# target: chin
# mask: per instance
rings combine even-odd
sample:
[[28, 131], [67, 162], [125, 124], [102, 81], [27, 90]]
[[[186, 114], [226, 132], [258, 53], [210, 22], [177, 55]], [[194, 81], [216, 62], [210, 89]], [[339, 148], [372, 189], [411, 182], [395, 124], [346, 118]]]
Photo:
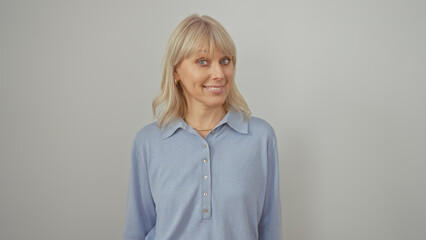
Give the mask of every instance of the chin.
[[213, 108], [220, 107], [220, 106], [224, 106], [225, 102], [225, 100], [221, 100], [219, 101], [209, 102], [207, 105]]

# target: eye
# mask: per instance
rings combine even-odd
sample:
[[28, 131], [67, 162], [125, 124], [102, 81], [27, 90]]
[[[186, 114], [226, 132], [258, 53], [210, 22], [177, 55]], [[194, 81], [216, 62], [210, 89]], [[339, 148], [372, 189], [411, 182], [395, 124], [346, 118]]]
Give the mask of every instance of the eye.
[[203, 59], [199, 59], [198, 61], [197, 59], [197, 64], [201, 65], [202, 66], [206, 66], [207, 64], [207, 60]]
[[231, 58], [226, 57], [228, 58], [224, 58], [220, 60], [220, 63], [225, 65], [229, 64], [231, 60], [229, 59]]

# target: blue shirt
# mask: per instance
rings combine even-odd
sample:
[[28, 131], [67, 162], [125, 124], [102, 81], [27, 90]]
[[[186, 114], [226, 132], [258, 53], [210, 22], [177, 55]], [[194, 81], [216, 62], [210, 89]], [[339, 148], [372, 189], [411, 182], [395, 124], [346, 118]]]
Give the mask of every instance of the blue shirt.
[[131, 170], [127, 204], [124, 240], [281, 240], [281, 216], [279, 190], [279, 171], [276, 138], [272, 128], [266, 121], [253, 117], [244, 121], [243, 113], [230, 111], [204, 139], [196, 131], [181, 119], [163, 129], [159, 129], [156, 122], [142, 128], [135, 137], [132, 150]]

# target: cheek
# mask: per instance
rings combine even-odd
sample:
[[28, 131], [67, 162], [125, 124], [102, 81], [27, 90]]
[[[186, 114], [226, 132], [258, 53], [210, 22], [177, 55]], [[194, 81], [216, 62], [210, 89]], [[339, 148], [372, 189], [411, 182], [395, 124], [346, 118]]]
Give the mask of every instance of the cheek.
[[234, 75], [234, 71], [230, 71], [225, 73], [226, 77], [228, 83], [232, 81], [233, 81]]
[[196, 91], [200, 91], [203, 89], [201, 89], [203, 85], [204, 81], [205, 83], [205, 78], [204, 78], [201, 76], [194, 76], [193, 80], [190, 83], [190, 84], [192, 88], [198, 90]]
[[194, 72], [190, 72], [192, 73], [182, 75], [182, 81], [186, 87], [194, 88], [198, 86], [203, 82], [202, 80], [203, 78], [201, 74]]
[[234, 72], [234, 68], [233, 66], [229, 66], [229, 67], [224, 69], [225, 75], [227, 76], [228, 80], [232, 80], [233, 78]]

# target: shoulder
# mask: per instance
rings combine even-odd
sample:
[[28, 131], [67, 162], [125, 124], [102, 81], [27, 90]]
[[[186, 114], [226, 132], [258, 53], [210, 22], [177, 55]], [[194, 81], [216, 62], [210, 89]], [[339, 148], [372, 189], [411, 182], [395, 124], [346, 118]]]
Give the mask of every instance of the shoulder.
[[277, 147], [277, 142], [275, 132], [272, 126], [266, 121], [260, 118], [251, 116], [248, 123], [248, 131], [251, 136], [261, 142], [267, 143], [268, 146], [275, 148]]
[[142, 127], [136, 134], [135, 138], [134, 139], [134, 144], [142, 145], [145, 144], [150, 141], [154, 141], [158, 139], [161, 139], [161, 131], [159, 127], [158, 126], [157, 122], [152, 122], [154, 123], [151, 123]]
[[268, 122], [263, 119], [257, 117], [251, 116], [248, 122], [249, 132], [253, 133], [254, 134], [264, 134], [270, 137], [275, 137], [275, 133], [273, 128]]

